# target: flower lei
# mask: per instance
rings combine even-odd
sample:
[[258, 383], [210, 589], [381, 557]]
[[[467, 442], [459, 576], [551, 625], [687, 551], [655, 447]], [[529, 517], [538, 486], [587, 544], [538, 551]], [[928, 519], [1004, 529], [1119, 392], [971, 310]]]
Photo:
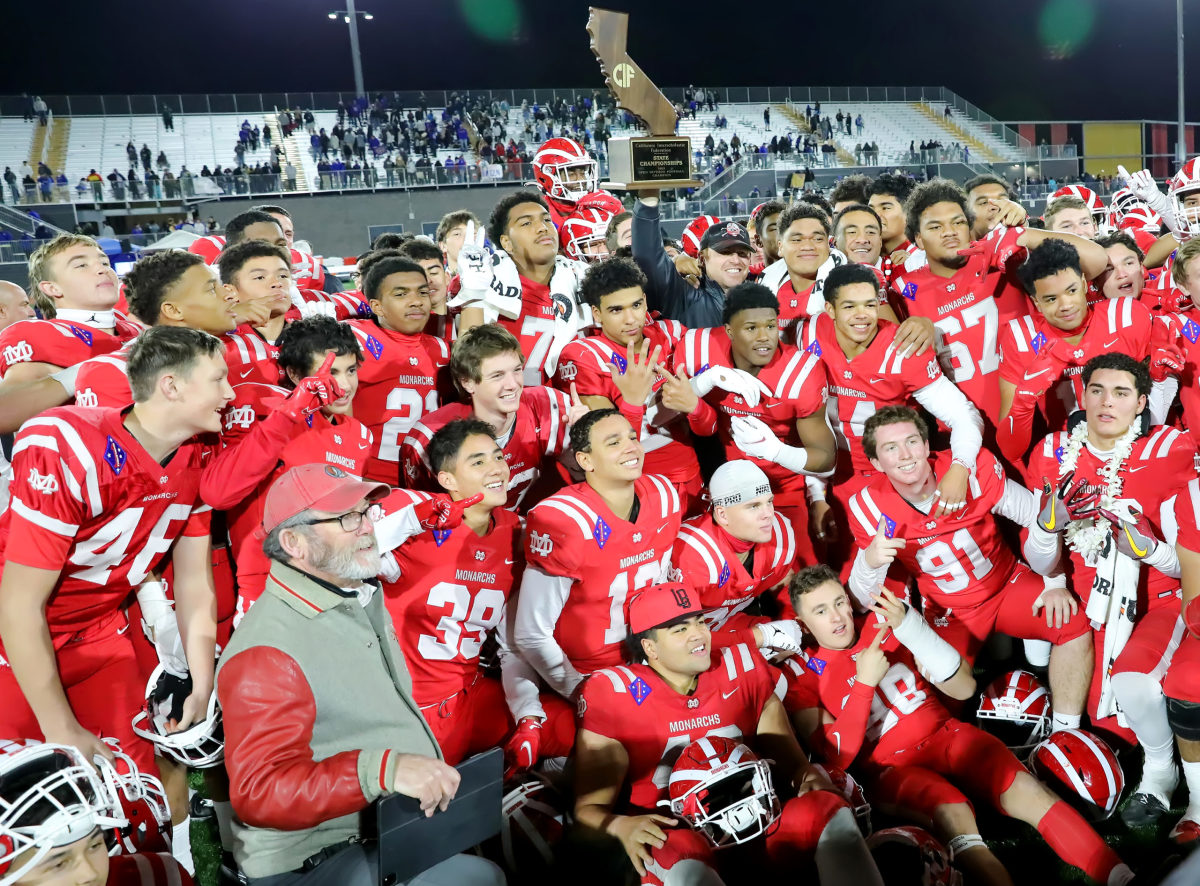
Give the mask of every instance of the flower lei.
[[[1136, 419], [1116, 443], [1111, 456], [1100, 470], [1100, 476], [1106, 482], [1097, 509], [1112, 510], [1121, 494], [1123, 484], [1122, 467], [1131, 454], [1133, 445], [1140, 433]], [[1072, 520], [1065, 533], [1067, 545], [1089, 563], [1093, 563], [1104, 548], [1111, 532], [1109, 521], [1090, 518]], [[1076, 468], [1080, 453], [1087, 442], [1088, 429], [1086, 421], [1080, 421], [1072, 431], [1065, 446], [1059, 474], [1060, 478]]]

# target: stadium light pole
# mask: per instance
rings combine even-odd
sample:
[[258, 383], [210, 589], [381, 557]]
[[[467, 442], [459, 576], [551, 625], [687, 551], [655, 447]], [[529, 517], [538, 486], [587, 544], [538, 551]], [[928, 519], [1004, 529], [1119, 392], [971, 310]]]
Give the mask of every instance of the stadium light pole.
[[1178, 132], [1176, 150], [1177, 168], [1181, 168], [1186, 161], [1185, 89], [1184, 36], [1183, 25], [1183, 0], [1176, 0], [1177, 24], [1177, 48]]
[[347, 6], [346, 10], [336, 10], [328, 13], [328, 18], [333, 21], [340, 17], [348, 25], [356, 93], [356, 97], [365, 97], [366, 93], [363, 79], [359, 39], [357, 25], [359, 16], [368, 21], [372, 20], [374, 16], [369, 12], [356, 10], [354, 0], [346, 0]]

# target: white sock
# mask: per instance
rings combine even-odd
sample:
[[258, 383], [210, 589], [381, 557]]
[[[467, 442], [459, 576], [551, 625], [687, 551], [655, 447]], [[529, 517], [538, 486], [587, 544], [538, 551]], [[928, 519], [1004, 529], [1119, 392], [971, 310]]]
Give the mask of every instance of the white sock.
[[1182, 761], [1182, 769], [1189, 793], [1188, 806], [1183, 818], [1194, 821], [1200, 822], [1200, 762], [1194, 762]]
[[1108, 879], [1106, 886], [1124, 886], [1134, 879], [1134, 872], [1126, 865], [1123, 863], [1114, 867], [1110, 873]]
[[195, 874], [195, 868], [192, 856], [190, 833], [190, 817], [184, 819], [180, 824], [172, 826], [171, 839], [172, 846], [171, 851], [172, 857], [191, 874]]
[[1052, 714], [1052, 732], [1057, 732], [1066, 729], [1079, 729], [1081, 722], [1081, 714], [1067, 715], [1054, 711]]
[[232, 852], [234, 842], [232, 828], [233, 814], [230, 800], [224, 801], [213, 801], [213, 808], [218, 828], [220, 845], [223, 851]]

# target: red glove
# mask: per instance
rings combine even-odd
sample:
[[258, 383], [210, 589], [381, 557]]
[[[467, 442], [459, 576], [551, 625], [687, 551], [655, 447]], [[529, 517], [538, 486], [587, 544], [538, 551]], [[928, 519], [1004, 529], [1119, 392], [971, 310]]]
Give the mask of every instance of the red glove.
[[418, 503], [413, 509], [421, 526], [428, 530], [450, 530], [462, 524], [464, 511], [484, 499], [484, 493], [479, 493], [469, 498], [454, 502], [447, 495], [435, 495], [430, 501]]
[[1118, 549], [1121, 553], [1133, 559], [1142, 560], [1151, 555], [1160, 543], [1145, 516], [1135, 509], [1130, 508], [1131, 521], [1122, 520], [1117, 514], [1101, 509], [1100, 514], [1113, 525]]
[[301, 380], [292, 392], [279, 406], [279, 410], [293, 421], [299, 423], [324, 406], [343, 396], [344, 392], [332, 379], [330, 369], [337, 355], [331, 350], [316, 373]]
[[504, 779], [508, 780], [519, 772], [529, 769], [538, 761], [542, 725], [542, 721], [535, 717], [526, 717], [521, 720], [513, 734], [505, 744], [504, 753], [506, 764]]
[[1180, 348], [1172, 343], [1152, 348], [1149, 363], [1149, 371], [1153, 382], [1161, 383], [1171, 376], [1178, 376], [1184, 370], [1186, 363], [1186, 357]]
[[1045, 340], [1019, 382], [1008, 411], [997, 428], [997, 444], [1003, 454], [1014, 462], [1023, 461], [1030, 444], [1034, 414], [1045, 393], [1061, 378], [1066, 362], [1058, 357], [1055, 352], [1060, 340], [1043, 336]]

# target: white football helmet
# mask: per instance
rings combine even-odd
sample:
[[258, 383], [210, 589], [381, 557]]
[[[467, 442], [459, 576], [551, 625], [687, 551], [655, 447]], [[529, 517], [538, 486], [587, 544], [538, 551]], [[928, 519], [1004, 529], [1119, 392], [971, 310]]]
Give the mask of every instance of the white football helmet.
[[1193, 195], [1200, 190], [1200, 157], [1194, 157], [1186, 162], [1171, 179], [1168, 186], [1168, 195], [1172, 213], [1179, 228], [1192, 237], [1200, 235], [1200, 206], [1184, 207], [1184, 198]]
[[[53, 850], [85, 838], [98, 827], [105, 831], [126, 827], [127, 821], [121, 817], [119, 806], [106, 781], [75, 747], [31, 742], [0, 742], [0, 886], [15, 883]], [[19, 856], [20, 866], [14, 865]]]
[[210, 697], [205, 716], [185, 730], [174, 732], [167, 732], [168, 720], [180, 720], [184, 702], [193, 690], [190, 676], [180, 678], [159, 665], [151, 675], [146, 688], [146, 701], [142, 711], [133, 719], [132, 725], [135, 733], [153, 744], [159, 752], [191, 768], [209, 768], [217, 765], [224, 760], [223, 727], [215, 689]]
[[103, 758], [98, 758], [97, 767], [126, 824], [116, 830], [116, 841], [125, 853], [170, 851], [171, 817], [164, 787], [157, 777], [139, 770], [135, 762], [122, 751], [115, 739], [103, 739], [113, 749], [114, 759], [111, 763]]
[[734, 739], [718, 736], [707, 736], [689, 744], [676, 760], [669, 779], [670, 809], [694, 829], [704, 835], [715, 849], [743, 843], [762, 835], [781, 813], [781, 804], [773, 786], [767, 761], [759, 759], [747, 746]]

